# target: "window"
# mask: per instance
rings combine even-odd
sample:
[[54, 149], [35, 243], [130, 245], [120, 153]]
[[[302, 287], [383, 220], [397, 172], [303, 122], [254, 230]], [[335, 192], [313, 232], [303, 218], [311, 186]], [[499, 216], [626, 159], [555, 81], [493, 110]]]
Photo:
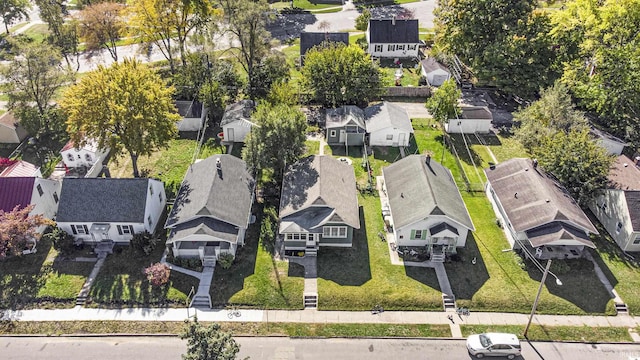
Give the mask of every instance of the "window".
[[619, 234], [621, 232], [623, 225], [622, 223], [618, 222], [616, 228], [616, 234]]
[[405, 50], [405, 46], [404, 44], [402, 45], [396, 45], [396, 50], [403, 50], [401, 51]]
[[414, 44], [412, 45], [408, 45], [408, 50], [414, 50], [416, 49], [416, 45]]
[[386, 140], [392, 141], [393, 139], [393, 134], [390, 134], [386, 135]]
[[88, 162], [92, 162], [92, 156], [89, 154], [85, 154], [85, 160]]
[[394, 51], [395, 49], [395, 45], [391, 44], [389, 44], [387, 50], [390, 51]]
[[344, 226], [325, 226], [323, 229], [323, 237], [328, 238], [346, 238], [347, 236], [347, 228]]
[[163, 200], [163, 197], [161, 191], [159, 194], [158, 192], [160, 202], [164, 201]]
[[56, 192], [54, 192], [53, 195], [53, 197], [56, 204], [57, 202], [58, 204], [59, 200], [58, 196]]
[[79, 234], [89, 234], [89, 233], [87, 225], [71, 225], [72, 232], [74, 235]]
[[422, 239], [423, 230], [415, 230], [415, 233], [413, 239]]
[[133, 234], [133, 226], [131, 225], [118, 225], [117, 227], [118, 233], [119, 235], [132, 234]]
[[377, 52], [382, 52], [383, 50], [383, 45], [379, 44], [375, 45], [374, 51]]
[[640, 244], [640, 236], [636, 236], [636, 237], [633, 242], [634, 245], [636, 245]]
[[73, 162], [75, 159], [73, 155], [71, 154], [67, 154], [68, 161]]
[[335, 137], [336, 135], [336, 130], [330, 130], [330, 137]]
[[37, 190], [39, 194], [39, 196], [42, 196], [44, 193], [42, 188], [40, 184], [37, 185]]
[[148, 217], [147, 221], [149, 226], [152, 226], [153, 222], [151, 216], [148, 216]]
[[152, 185], [149, 186], [149, 191], [151, 196], [154, 194]]

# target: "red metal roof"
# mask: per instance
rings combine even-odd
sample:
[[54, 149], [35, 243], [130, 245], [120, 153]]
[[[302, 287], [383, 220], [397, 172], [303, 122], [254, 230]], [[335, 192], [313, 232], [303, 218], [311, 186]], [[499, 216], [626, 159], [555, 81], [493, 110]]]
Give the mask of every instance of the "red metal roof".
[[35, 180], [35, 177], [4, 177], [0, 179], [0, 210], [7, 212], [12, 210], [16, 205], [20, 205], [21, 208], [30, 204]]

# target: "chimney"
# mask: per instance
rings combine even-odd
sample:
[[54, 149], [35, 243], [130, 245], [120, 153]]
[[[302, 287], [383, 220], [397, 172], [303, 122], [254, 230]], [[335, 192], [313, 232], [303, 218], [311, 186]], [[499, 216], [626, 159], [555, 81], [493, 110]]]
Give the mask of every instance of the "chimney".
[[517, 191], [514, 195], [514, 196], [517, 200], [518, 197], [518, 195]]
[[216, 167], [218, 171], [221, 171], [221, 163], [219, 158], [217, 158], [216, 161]]
[[537, 169], [538, 164], [538, 160], [534, 158], [532, 161], [533, 167], [535, 169]]
[[396, 15], [392, 16], [392, 25], [395, 26], [396, 24], [396, 16], [394, 16]]
[[426, 158], [425, 160], [427, 165], [430, 165], [431, 156], [432, 155], [428, 154], [427, 153]]

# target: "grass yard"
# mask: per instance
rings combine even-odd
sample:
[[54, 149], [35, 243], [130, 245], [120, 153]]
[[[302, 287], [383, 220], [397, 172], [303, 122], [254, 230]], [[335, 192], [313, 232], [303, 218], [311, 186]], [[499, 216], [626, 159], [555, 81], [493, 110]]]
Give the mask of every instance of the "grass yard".
[[31, 26], [23, 33], [27, 36], [31, 38], [34, 42], [39, 43], [43, 42], [45, 39], [49, 34], [48, 25], [46, 24], [36, 24]]
[[[590, 342], [604, 343], [609, 342], [633, 342], [626, 327], [598, 327], [576, 326], [543, 326], [532, 324], [527, 335], [528, 339], [532, 341], [567, 341]], [[524, 332], [525, 326], [517, 325], [461, 325], [461, 329], [463, 337], [467, 337], [472, 334], [477, 334], [487, 332], [503, 332], [517, 334], [520, 338]]]
[[304, 156], [313, 155], [319, 154], [320, 142], [318, 141], [310, 140], [306, 140], [305, 143], [306, 151]]
[[198, 286], [198, 281], [194, 278], [172, 270], [168, 285], [160, 287], [151, 286], [143, 273], [143, 269], [151, 264], [159, 261], [164, 249], [164, 243], [160, 243], [149, 256], [137, 253], [128, 247], [117, 251], [107, 257], [104, 264], [95, 281], [90, 293], [90, 306], [104, 306], [111, 307], [134, 306], [184, 306], [187, 300], [187, 296], [192, 288]]
[[77, 296], [93, 267], [93, 263], [76, 262], [57, 257], [57, 251], [51, 247], [51, 241], [41, 240], [38, 244], [38, 253], [29, 255], [10, 258], [0, 262], [0, 308], [15, 309], [35, 307], [41, 308], [56, 307], [73, 307]]
[[498, 161], [501, 162], [517, 157], [528, 157], [530, 156], [524, 147], [512, 136], [505, 136], [498, 134], [493, 135], [479, 135], [488, 146]]
[[[338, 7], [337, 11], [341, 11], [341, 4], [335, 3], [323, 3], [322, 1], [306, 0], [293, 0], [294, 7], [296, 7], [312, 11], [313, 10], [320, 10], [329, 8]], [[285, 3], [289, 4], [292, 2], [288, 1]]]
[[217, 265], [210, 293], [214, 306], [223, 306], [231, 304], [248, 307], [272, 309], [303, 309], [304, 270], [301, 266], [283, 261], [274, 260], [272, 256], [272, 246], [266, 246], [258, 240], [260, 231], [262, 213], [261, 209], [264, 204], [254, 204], [254, 209], [258, 214], [258, 218], [255, 223], [249, 226], [245, 239], [246, 243], [236, 254], [236, 259], [230, 269], [224, 269]]
[[[421, 73], [419, 65], [415, 60], [409, 59], [401, 59], [402, 69], [401, 86], [418, 86], [418, 82], [421, 76]], [[379, 64], [380, 67], [383, 72], [383, 86], [395, 86], [395, 75], [398, 70], [400, 70], [400, 66], [396, 64], [390, 59], [380, 59]]]

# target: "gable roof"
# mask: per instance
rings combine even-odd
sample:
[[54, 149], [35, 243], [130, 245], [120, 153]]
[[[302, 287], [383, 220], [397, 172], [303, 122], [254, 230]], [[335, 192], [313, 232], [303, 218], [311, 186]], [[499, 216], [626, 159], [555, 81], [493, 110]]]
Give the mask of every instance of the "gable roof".
[[[314, 219], [315, 224], [319, 224], [319, 214], [326, 221], [342, 222], [356, 229], [360, 228], [359, 215], [359, 210], [354, 170], [352, 166], [344, 163], [330, 156], [318, 155], [313, 155], [302, 159], [288, 167], [284, 176], [279, 214], [281, 219], [291, 218], [298, 216]], [[327, 208], [333, 209], [327, 213]]]
[[615, 160], [608, 174], [609, 187], [622, 190], [640, 190], [640, 170], [631, 159], [624, 155], [620, 155]]
[[533, 247], [537, 247], [563, 240], [570, 240], [578, 242], [588, 247], [595, 248], [595, 246], [586, 233], [566, 223], [556, 221], [556, 222], [549, 223], [530, 230], [526, 231], [528, 239]]
[[430, 73], [437, 70], [442, 70], [448, 73], [450, 73], [447, 67], [441, 64], [433, 57], [429, 57], [421, 61], [421, 65], [423, 69], [424, 69], [426, 73]]
[[225, 108], [225, 112], [221, 121], [221, 126], [237, 121], [241, 121], [243, 120], [253, 124], [250, 120], [252, 112], [255, 108], [255, 102], [251, 100], [242, 100], [240, 101], [229, 105]]
[[365, 109], [366, 123], [367, 132], [371, 133], [385, 128], [392, 127], [404, 130], [413, 133], [412, 123], [405, 109], [395, 104], [384, 101], [382, 103], [370, 106]]
[[2, 125], [10, 129], [16, 129], [19, 125], [19, 120], [14, 117], [13, 112], [9, 111], [8, 111], [1, 115], [0, 116], [0, 125]]
[[431, 215], [444, 215], [473, 231], [475, 229], [460, 193], [449, 170], [438, 162], [423, 155], [410, 155], [382, 169], [394, 225], [397, 228], [412, 224], [426, 218]]
[[352, 123], [364, 129], [366, 128], [365, 121], [365, 114], [363, 110], [356, 106], [352, 105], [347, 105], [334, 109], [328, 109], [326, 112], [326, 121], [325, 126], [328, 130], [330, 128], [343, 127], [350, 123]]
[[597, 231], [586, 215], [567, 191], [555, 180], [540, 168], [534, 168], [530, 160], [523, 158], [515, 158], [496, 165], [493, 170], [489, 169], [484, 170], [488, 180], [506, 213], [509, 221], [515, 230], [519, 232], [533, 229], [556, 221], [567, 222], [597, 235]]
[[0, 173], [0, 177], [33, 177], [37, 175], [39, 168], [32, 164], [22, 160], [17, 161], [17, 162], [6, 168]]
[[[253, 200], [254, 181], [249, 173], [243, 160], [227, 154], [214, 155], [193, 164], [188, 168], [170, 214], [164, 227], [173, 227], [178, 224], [200, 217], [211, 217], [238, 227], [247, 228]], [[218, 160], [220, 164], [220, 169], [216, 168]]]
[[370, 43], [401, 43], [408, 44], [419, 43], [419, 34], [418, 19], [370, 19], [368, 28], [369, 34], [369, 39]]
[[178, 114], [183, 118], [201, 118], [203, 108], [203, 104], [195, 100], [191, 101], [187, 100], [176, 100], [175, 103], [177, 110]]
[[[95, 153], [98, 151], [97, 144], [95, 141], [88, 141], [82, 148], [82, 150], [86, 150], [86, 151]], [[73, 140], [69, 140], [65, 145], [60, 151], [62, 153], [71, 149], [79, 149], [81, 148], [76, 148], [76, 146]]]
[[7, 212], [12, 211], [17, 205], [21, 208], [28, 206], [31, 202], [35, 180], [35, 177], [2, 177], [0, 180], [0, 210]]
[[325, 42], [342, 43], [348, 46], [349, 44], [349, 32], [300, 32], [300, 55], [304, 56], [308, 50], [312, 48]]
[[494, 120], [491, 111], [485, 106], [461, 106], [461, 112], [460, 119], [477, 119]]
[[182, 239], [191, 235], [206, 235], [211, 236], [234, 243], [237, 243], [238, 228], [235, 226], [228, 223], [211, 218], [205, 217], [201, 217], [176, 225], [171, 232], [171, 240], [176, 239]]
[[121, 178], [63, 178], [56, 222], [105, 222], [144, 223], [144, 219], [149, 183], [153, 179], [139, 178], [127, 179]]
[[633, 230], [634, 231], [640, 231], [640, 191], [624, 191], [624, 194]]

